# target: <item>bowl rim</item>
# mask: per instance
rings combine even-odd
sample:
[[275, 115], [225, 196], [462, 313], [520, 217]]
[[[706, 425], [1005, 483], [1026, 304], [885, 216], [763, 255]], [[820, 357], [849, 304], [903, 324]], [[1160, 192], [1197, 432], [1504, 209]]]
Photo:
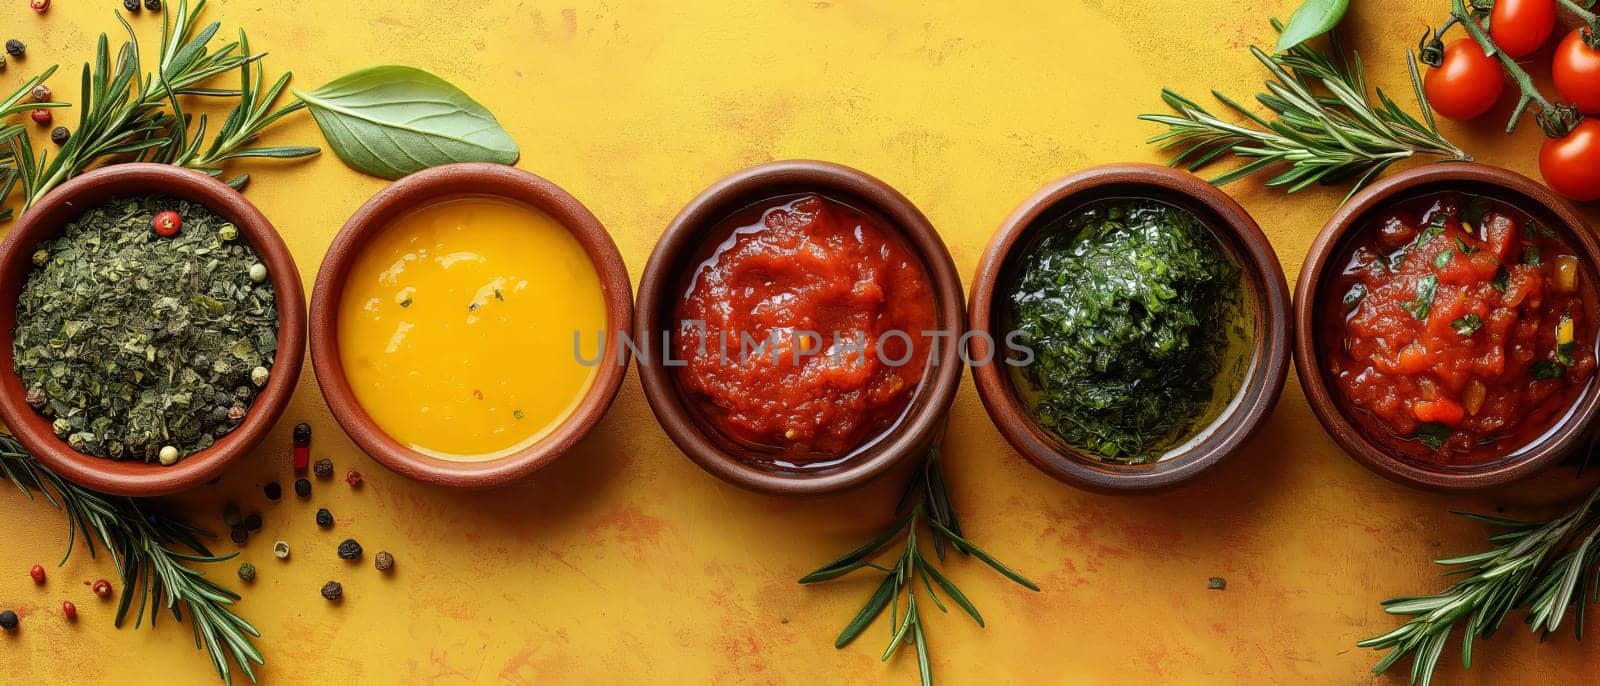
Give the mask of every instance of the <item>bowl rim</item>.
[[[0, 311], [0, 416], [19, 441], [44, 465], [72, 482], [108, 494], [137, 497], [170, 495], [207, 483], [262, 442], [285, 410], [300, 376], [306, 344], [305, 300], [300, 273], [283, 239], [264, 214], [239, 192], [208, 175], [170, 165], [147, 163], [123, 163], [95, 169], [61, 184], [21, 216], [0, 245], [0, 291], [8, 302]], [[78, 453], [54, 435], [44, 417], [25, 403], [25, 391], [14, 369], [13, 351], [16, 301], [33, 267], [31, 259], [38, 243], [52, 237], [84, 211], [114, 197], [157, 193], [169, 195], [201, 204], [236, 225], [269, 272], [278, 313], [278, 347], [268, 381], [254, 399], [244, 421], [209, 447], [170, 466], [127, 460], [113, 460]]]
[[[666, 297], [678, 289], [683, 274], [677, 266], [702, 245], [701, 239], [736, 211], [763, 200], [810, 192], [856, 202], [886, 219], [922, 261], [931, 283], [942, 331], [960, 336], [966, 320], [959, 274], [943, 240], [923, 213], [905, 196], [885, 182], [862, 171], [832, 162], [799, 159], [768, 162], [739, 170], [719, 180], [691, 200], [669, 224], [653, 250], [640, 279], [635, 340], [643, 342], [658, 341], [673, 310]], [[710, 474], [745, 489], [773, 495], [812, 496], [836, 493], [858, 487], [933, 447], [944, 430], [945, 417], [958, 389], [964, 365], [957, 346], [945, 345], [931, 361], [937, 365], [913, 398], [909, 413], [860, 454], [838, 468], [820, 473], [785, 473], [763, 469], [727, 451], [708, 436], [683, 403], [674, 380], [658, 354], [639, 361], [638, 371], [647, 401], [663, 429], [684, 454]]]
[[319, 387], [334, 418], [356, 445], [380, 464], [410, 479], [448, 488], [485, 489], [505, 485], [538, 471], [571, 449], [600, 422], [617, 395], [629, 363], [629, 355], [617, 336], [607, 336], [604, 359], [594, 380], [575, 408], [550, 433], [527, 447], [500, 458], [476, 462], [452, 461], [429, 456], [402, 444], [382, 430], [355, 398], [338, 347], [338, 311], [349, 272], [367, 242], [390, 226], [394, 219], [417, 208], [459, 196], [484, 195], [517, 201], [547, 213], [576, 237], [598, 273], [605, 303], [607, 332], [632, 331], [632, 290], [628, 270], [609, 232], [597, 217], [571, 194], [547, 179], [510, 166], [490, 163], [454, 163], [416, 172], [390, 184], [371, 197], [348, 219], [330, 244], [316, 278], [310, 309], [310, 351]]
[[[1177, 457], [1144, 465], [1121, 465], [1079, 456], [1037, 424], [1018, 395], [1010, 376], [999, 362], [973, 366], [973, 376], [981, 402], [1004, 438], [1031, 464], [1057, 480], [1092, 492], [1121, 493], [1169, 490], [1195, 478], [1232, 455], [1257, 432], [1276, 405], [1286, 381], [1292, 338], [1288, 284], [1275, 252], [1259, 226], [1243, 207], [1215, 186], [1187, 172], [1151, 164], [1125, 163], [1095, 166], [1049, 182], [1019, 205], [1001, 224], [983, 253], [973, 281], [970, 308], [973, 329], [994, 337], [1004, 310], [994, 304], [1013, 253], [1026, 248], [1042, 217], [1062, 206], [1109, 197], [1143, 197], [1200, 210], [1218, 220], [1205, 222], [1219, 239], [1230, 243], [1246, 279], [1253, 283], [1258, 335], [1253, 361], [1230, 406], [1213, 421], [1201, 442]], [[991, 353], [975, 345], [972, 359], [983, 359]]]
[[1303, 392], [1319, 422], [1343, 449], [1367, 468], [1398, 483], [1435, 491], [1469, 491], [1498, 487], [1526, 479], [1555, 464], [1583, 441], [1600, 405], [1600, 379], [1593, 380], [1567, 416], [1539, 440], [1524, 448], [1525, 455], [1472, 469], [1434, 470], [1391, 457], [1364, 435], [1359, 427], [1347, 418], [1326, 382], [1317, 352], [1317, 292], [1345, 238], [1358, 229], [1369, 214], [1408, 194], [1420, 195], [1434, 190], [1432, 186], [1464, 183], [1492, 187], [1522, 198], [1525, 202], [1510, 203], [1524, 210], [1544, 211], [1562, 222], [1561, 230], [1581, 248], [1590, 271], [1600, 269], [1600, 243], [1573, 205], [1545, 186], [1516, 172], [1479, 163], [1443, 162], [1410, 169], [1381, 180], [1360, 191], [1333, 214], [1311, 245], [1297, 281], [1294, 315], [1297, 329], [1295, 345], [1296, 368]]

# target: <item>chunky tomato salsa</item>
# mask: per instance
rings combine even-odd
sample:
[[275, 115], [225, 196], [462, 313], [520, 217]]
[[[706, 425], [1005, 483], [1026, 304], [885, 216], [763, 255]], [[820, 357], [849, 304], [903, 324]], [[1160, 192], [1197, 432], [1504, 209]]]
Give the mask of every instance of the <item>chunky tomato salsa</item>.
[[923, 335], [937, 326], [935, 305], [926, 269], [895, 230], [876, 217], [828, 197], [808, 195], [776, 199], [754, 206], [724, 221], [687, 285], [676, 312], [675, 352], [685, 364], [677, 369], [681, 388], [698, 403], [702, 418], [731, 440], [771, 455], [774, 465], [804, 468], [836, 462], [891, 427], [903, 415], [924, 375], [933, 340]]
[[1595, 371], [1594, 286], [1575, 249], [1544, 224], [1506, 204], [1459, 194], [1437, 194], [1404, 204], [1381, 216], [1353, 244], [1344, 272], [1327, 294], [1320, 324], [1336, 390], [1375, 440], [1399, 455], [1433, 465], [1468, 466], [1497, 460], [1534, 441], [1566, 413]]

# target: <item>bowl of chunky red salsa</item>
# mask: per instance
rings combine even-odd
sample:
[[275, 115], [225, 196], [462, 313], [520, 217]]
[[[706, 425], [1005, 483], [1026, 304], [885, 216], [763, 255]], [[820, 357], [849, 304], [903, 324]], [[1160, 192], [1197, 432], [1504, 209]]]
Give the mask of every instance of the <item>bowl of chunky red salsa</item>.
[[1301, 341], [1301, 375], [1317, 415], [1347, 450], [1381, 473], [1407, 483], [1440, 488], [1477, 488], [1525, 477], [1570, 452], [1581, 439], [1597, 404], [1595, 377], [1597, 292], [1595, 239], [1569, 206], [1526, 178], [1479, 165], [1441, 165], [1400, 175], [1359, 195], [1325, 229], [1304, 268], [1298, 316], [1310, 320]]
[[959, 284], [945, 248], [919, 211], [893, 189], [859, 171], [819, 162], [780, 162], [740, 172], [703, 193], [674, 221], [652, 256], [641, 283], [638, 339], [648, 343], [653, 354], [640, 368], [647, 396], [668, 434], [696, 462], [719, 477], [756, 490], [788, 494], [831, 492], [855, 485], [932, 446], [960, 375], [957, 342], [963, 323]]

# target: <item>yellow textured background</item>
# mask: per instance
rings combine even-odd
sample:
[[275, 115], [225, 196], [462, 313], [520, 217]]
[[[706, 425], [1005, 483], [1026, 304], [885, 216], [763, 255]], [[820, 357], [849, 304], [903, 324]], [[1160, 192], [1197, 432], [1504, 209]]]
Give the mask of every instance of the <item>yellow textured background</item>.
[[[1159, 108], [1162, 85], [1201, 99], [1212, 86], [1245, 99], [1264, 78], [1244, 46], [1272, 41], [1268, 16], [1288, 16], [1292, 0], [821, 1], [527, 2], [216, 0], [207, 12], [230, 33], [243, 25], [272, 70], [294, 70], [296, 84], [310, 88], [356, 68], [389, 61], [424, 67], [463, 87], [490, 107], [523, 147], [521, 166], [565, 186], [608, 224], [636, 278], [661, 229], [685, 202], [723, 174], [770, 159], [810, 157], [850, 164], [886, 179], [919, 205], [943, 234], [965, 279], [999, 220], [1045, 181], [1096, 163], [1160, 159], [1143, 141], [1158, 129], [1134, 117]], [[751, 683], [914, 682], [915, 656], [877, 661], [889, 631], [880, 623], [842, 652], [831, 641], [873, 587], [868, 577], [803, 589], [795, 578], [865, 538], [888, 519], [898, 484], [824, 500], [785, 500], [747, 494], [705, 475], [671, 446], [652, 418], [632, 373], [605, 423], [576, 451], [529, 482], [493, 493], [452, 493], [419, 486], [389, 473], [353, 448], [328, 415], [308, 363], [291, 409], [265, 446], [219, 483], [172, 502], [214, 528], [229, 497], [263, 513], [267, 526], [242, 552], [261, 572], [239, 609], [263, 631], [264, 683], [502, 683], [652, 681]], [[1478, 549], [1483, 530], [1446, 514], [1448, 509], [1530, 511], [1580, 488], [1567, 471], [1510, 492], [1472, 497], [1419, 493], [1387, 483], [1350, 461], [1321, 431], [1292, 380], [1265, 431], [1228, 465], [1180, 492], [1154, 497], [1093, 496], [1050, 481], [1003, 444], [967, 382], [955, 404], [947, 452], [957, 505], [974, 540], [1041, 583], [1043, 594], [1022, 591], [968, 559], [949, 570], [990, 621], [986, 630], [957, 615], [931, 617], [928, 630], [937, 676], [946, 683], [1366, 683], [1377, 655], [1352, 644], [1396, 625], [1377, 608], [1381, 598], [1440, 586], [1431, 558]], [[67, 531], [59, 513], [0, 488], [0, 604], [23, 614], [23, 630], [0, 638], [0, 682], [209, 683], [211, 669], [185, 627], [111, 630], [112, 603], [95, 601], [84, 584], [113, 574], [109, 560], [77, 555], [57, 569]], [[278, 224], [309, 285], [322, 253], [345, 218], [384, 183], [352, 172], [327, 153], [310, 163], [255, 164], [248, 196]], [[61, 0], [41, 19], [21, 0], [4, 0], [0, 33], [28, 41], [29, 55], [0, 76], [5, 91], [51, 62], [63, 64], [57, 95], [76, 101], [77, 70], [100, 31], [116, 31], [115, 0]], [[1516, 622], [1478, 651], [1478, 667], [1463, 675], [1453, 642], [1441, 675], [1451, 683], [1593, 683], [1600, 641], [1576, 646], [1568, 633], [1541, 646]], [[1346, 33], [1371, 66], [1374, 82], [1406, 95], [1402, 51], [1445, 12], [1445, 0], [1359, 1]], [[1319, 189], [1289, 198], [1248, 181], [1229, 187], [1270, 234], [1290, 277], [1340, 193]], [[289, 427], [303, 419], [316, 427], [315, 455], [367, 474], [364, 491], [320, 481], [313, 501], [266, 504], [257, 485], [274, 478], [289, 485]], [[1490, 120], [1474, 128], [1447, 124], [1447, 134], [1486, 161], [1533, 173], [1535, 128], [1506, 140]], [[270, 143], [321, 143], [309, 116], [275, 130]], [[350, 535], [367, 545], [367, 562], [349, 567], [333, 557], [335, 543]], [[343, 580], [347, 600], [334, 607], [317, 596], [325, 580]], [[371, 554], [387, 548], [400, 562], [390, 578], [371, 569]], [[337, 530], [319, 532], [311, 514], [321, 505], [334, 510]], [[133, 22], [150, 48], [158, 25], [147, 12]], [[37, 589], [26, 576], [34, 562], [50, 567], [49, 585]], [[62, 598], [76, 601], [81, 621], [71, 626], [58, 617]], [[295, 546], [287, 564], [269, 554], [275, 538]], [[1226, 592], [1205, 589], [1210, 576], [1226, 577]], [[213, 572], [238, 587], [230, 563]]]

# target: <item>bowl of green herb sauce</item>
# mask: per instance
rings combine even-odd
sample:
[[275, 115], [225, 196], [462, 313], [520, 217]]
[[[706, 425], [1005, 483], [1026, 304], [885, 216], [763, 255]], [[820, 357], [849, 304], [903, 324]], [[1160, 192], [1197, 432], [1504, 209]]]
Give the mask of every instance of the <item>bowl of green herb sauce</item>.
[[1050, 184], [1019, 208], [996, 234], [975, 278], [971, 308], [975, 337], [971, 357], [981, 399], [1007, 439], [1036, 466], [1062, 481], [1101, 492], [1169, 488], [1189, 479], [1236, 451], [1276, 403], [1288, 371], [1288, 289], [1276, 256], [1255, 222], [1229, 197], [1189, 174], [1146, 164], [1094, 168]]
[[0, 416], [27, 448], [45, 464], [73, 481], [110, 493], [144, 496], [175, 492], [213, 479], [231, 462], [257, 445], [281, 414], [299, 374], [304, 349], [304, 299], [297, 270], [282, 241], [265, 217], [233, 189], [204, 175], [164, 165], [127, 164], [110, 166], [63, 185], [21, 217], [0, 251], [0, 347]]

